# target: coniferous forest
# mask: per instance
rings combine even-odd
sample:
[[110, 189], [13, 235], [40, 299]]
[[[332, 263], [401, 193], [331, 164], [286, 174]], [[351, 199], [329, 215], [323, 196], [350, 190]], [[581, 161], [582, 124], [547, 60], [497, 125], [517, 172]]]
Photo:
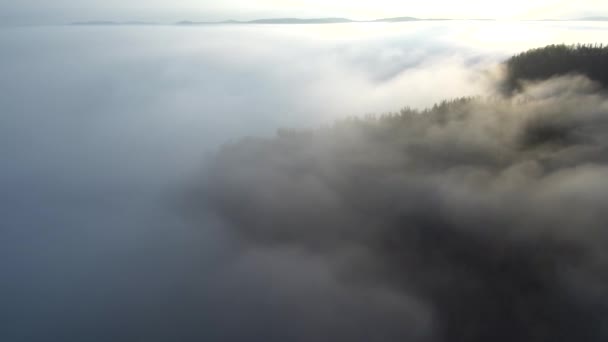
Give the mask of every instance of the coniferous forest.
[[507, 75], [505, 82], [506, 90], [511, 91], [515, 89], [521, 89], [520, 80], [543, 80], [555, 76], [571, 74], [575, 73], [583, 75], [593, 80], [598, 82], [604, 86], [608, 86], [608, 47], [601, 44], [588, 45], [584, 44], [576, 45], [552, 45], [527, 51], [512, 57], [506, 61]]
[[280, 246], [302, 250], [340, 265], [337, 277], [362, 290], [381, 286], [417, 299], [431, 307], [438, 324], [430, 341], [460, 342], [565, 341], [598, 341], [608, 336], [605, 320], [608, 310], [608, 260], [605, 256], [608, 199], [602, 195], [608, 174], [608, 100], [596, 84], [608, 85], [608, 48], [600, 45], [553, 45], [516, 55], [505, 62], [507, 72], [496, 88], [509, 87], [507, 95], [447, 100], [423, 111], [406, 108], [396, 113], [341, 120], [328, 126], [310, 130], [281, 129], [275, 138], [250, 138], [224, 146], [212, 159], [201, 189], [189, 195], [191, 212], [196, 213], [196, 202], [208, 204], [237, 234], [254, 246]]

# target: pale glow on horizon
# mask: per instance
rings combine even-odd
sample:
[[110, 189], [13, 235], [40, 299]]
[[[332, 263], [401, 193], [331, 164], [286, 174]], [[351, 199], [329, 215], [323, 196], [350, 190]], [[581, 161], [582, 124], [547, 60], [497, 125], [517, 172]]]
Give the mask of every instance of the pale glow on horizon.
[[330, 2], [321, 0], [295, 0], [283, 1], [271, 0], [269, 4], [276, 8], [292, 8], [295, 13], [301, 9], [313, 7], [324, 13], [348, 13], [357, 17], [355, 19], [367, 20], [386, 17], [413, 16], [423, 18], [455, 18], [459, 19], [478, 18], [528, 18], [538, 13], [543, 14], [558, 9], [569, 2], [563, 1], [556, 2], [549, 0], [532, 1], [520, 0], [514, 0], [509, 2], [493, 3], [482, 0], [471, 0], [458, 2], [441, 0], [434, 0], [422, 2], [417, 1], [381, 0], [370, 3], [370, 1], [361, 1], [335, 0]]
[[572, 19], [591, 16], [608, 16], [608, 0], [580, 0], [575, 2], [563, 0], [519, 0], [505, 1], [463, 0], [458, 2], [450, 0], [366, 0], [171, 0], [59, 0], [51, 1], [29, 0], [4, 2], [0, 7], [0, 24], [8, 22], [62, 22], [92, 20], [137, 20], [167, 22], [184, 20], [207, 21], [215, 21], [232, 19], [239, 20], [285, 17], [313, 18], [326, 17], [344, 17], [356, 20], [366, 20], [393, 17], [408, 16], [420, 18], [478, 19], [520, 20], [541, 19]]
[[468, 0], [455, 2], [450, 0], [428, 0], [423, 2], [408, 0], [335, 0], [331, 1], [317, 0], [259, 0], [254, 2], [239, 0], [227, 0], [216, 6], [221, 9], [240, 8], [243, 4], [246, 8], [263, 10], [276, 13], [276, 16], [327, 17], [346, 17], [359, 20], [366, 20], [390, 17], [409, 16], [421, 18], [481, 19], [509, 19], [516, 20], [539, 19], [570, 19], [587, 16], [595, 16], [608, 15], [608, 2], [601, 0], [583, 0], [575, 2], [564, 0], [517, 0], [498, 2], [494, 2], [482, 0]]

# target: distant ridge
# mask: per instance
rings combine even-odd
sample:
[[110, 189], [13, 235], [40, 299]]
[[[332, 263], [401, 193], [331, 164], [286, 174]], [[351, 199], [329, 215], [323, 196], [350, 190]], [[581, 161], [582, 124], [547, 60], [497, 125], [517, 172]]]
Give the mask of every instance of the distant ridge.
[[101, 20], [97, 21], [87, 21], [75, 22], [71, 23], [71, 25], [82, 26], [108, 26], [129, 25], [158, 25], [158, 23], [151, 22], [135, 21], [126, 21], [122, 22], [114, 21], [106, 21]]
[[[260, 19], [245, 21], [236, 20], [214, 21], [193, 21], [185, 20], [166, 25], [192, 26], [199, 25], [217, 25], [221, 24], [226, 25], [267, 24], [269, 25], [276, 24], [292, 24], [296, 25], [301, 24], [329, 24], [352, 23], [393, 23], [406, 22], [429, 21], [493, 21], [497, 20], [484, 18], [480, 19], [461, 19], [439, 18], [419, 18], [406, 16], [398, 17], [383, 18], [372, 20], [354, 20], [347, 18], [336, 17], [318, 18], [274, 18]], [[164, 25], [156, 22], [134, 21], [110, 21], [98, 20], [96, 21], [81, 21], [71, 23], [71, 25], [82, 26], [107, 26], [130, 25]], [[530, 21], [608, 21], [608, 17], [600, 16], [591, 16], [574, 19], [547, 19], [527, 20]]]
[[262, 19], [250, 21], [246, 23], [261, 24], [319, 24], [342, 23], [349, 23], [354, 21], [349, 19], [343, 18], [315, 18], [311, 19], [289, 18], [278, 18], [274, 19]]
[[180, 25], [201, 25], [224, 24], [327, 24], [350, 23], [365, 23], [396, 22], [428, 21], [449, 20], [453, 19], [424, 19], [412, 17], [402, 17], [384, 18], [373, 20], [354, 20], [346, 18], [338, 18], [314, 18], [310, 19], [296, 18], [278, 18], [260, 19], [248, 21], [239, 21], [233, 20], [213, 22], [180, 21], [175, 24]]
[[391, 18], [387, 18], [377, 19], [372, 22], [396, 22], [415, 21], [419, 21], [424, 19], [421, 19], [413, 17], [395, 17]]
[[[186, 20], [168, 24], [163, 24], [165, 25], [191, 26], [204, 25], [236, 25], [259, 24], [266, 24], [270, 25], [275, 24], [289, 25], [310, 24], [330, 24], [353, 23], [395, 23], [406, 22], [429, 21], [448, 21], [453, 20], [476, 21], [492, 21], [496, 19], [460, 19], [438, 18], [419, 18], [407, 16], [383, 18], [372, 20], [354, 20], [347, 18], [338, 17], [316, 18], [269, 18], [244, 21], [240, 20], [210, 21], [194, 21]], [[110, 21], [99, 20], [95, 21], [82, 21], [70, 23], [71, 25], [84, 26], [106, 26], [127, 25], [164, 25], [159, 23], [154, 22], [134, 21]], [[592, 20], [599, 21], [608, 20], [608, 17], [590, 17], [576, 20]]]
[[232, 20], [213, 22], [205, 22], [183, 21], [176, 23], [178, 25], [202, 25], [225, 24], [323, 24], [346, 23], [350, 23], [355, 21], [345, 18], [314, 18], [310, 19], [294, 18], [271, 18], [267, 19], [260, 19], [248, 21], [242, 21]]

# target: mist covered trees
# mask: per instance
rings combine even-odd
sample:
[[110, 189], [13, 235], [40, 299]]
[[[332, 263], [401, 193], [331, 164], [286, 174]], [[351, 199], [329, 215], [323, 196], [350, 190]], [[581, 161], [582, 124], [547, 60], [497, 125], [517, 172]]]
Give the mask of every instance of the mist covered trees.
[[604, 86], [608, 86], [608, 47], [601, 44], [579, 44], [575, 45], [551, 45], [541, 48], [533, 49], [519, 54], [512, 57], [506, 61], [507, 75], [504, 81], [504, 87], [505, 91], [510, 92], [517, 90], [521, 90], [521, 82], [524, 80], [543, 80], [555, 76], [560, 76], [570, 74], [581, 74], [599, 83]]
[[[318, 333], [332, 341], [367, 341], [365, 331], [375, 331], [375, 340], [426, 342], [503, 342], [604, 341], [608, 339], [605, 317], [608, 313], [608, 257], [604, 251], [608, 241], [608, 158], [608, 98], [587, 77], [607, 85], [607, 48], [600, 46], [558, 46], [537, 49], [515, 56], [507, 62], [510, 73], [505, 81], [520, 91], [492, 98], [466, 98], [444, 101], [424, 111], [407, 107], [396, 113], [347, 118], [317, 130], [280, 130], [275, 138], [251, 138], [224, 146], [210, 162], [200, 194], [193, 194], [191, 207], [204, 202], [248, 247], [285, 256], [291, 250], [329, 266], [335, 281], [336, 293], [366, 293], [344, 303], [322, 295], [316, 306], [331, 303], [363, 318], [357, 325], [346, 316], [343, 327], [339, 323]], [[519, 83], [529, 79], [540, 81], [532, 84]], [[390, 294], [390, 301], [377, 300]], [[316, 321], [305, 322], [317, 328]]]

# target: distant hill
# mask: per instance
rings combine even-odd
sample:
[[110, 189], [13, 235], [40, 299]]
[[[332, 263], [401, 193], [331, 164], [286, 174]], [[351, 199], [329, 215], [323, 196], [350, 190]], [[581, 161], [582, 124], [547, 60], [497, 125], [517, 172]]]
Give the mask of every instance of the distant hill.
[[75, 22], [71, 23], [71, 25], [82, 26], [105, 26], [126, 25], [158, 25], [158, 23], [151, 22], [135, 21], [127, 21], [123, 22], [113, 21], [83, 21], [79, 22]]
[[231, 24], [247, 24], [248, 22], [239, 21], [233, 20], [228, 20], [224, 21], [208, 22], [188, 21], [183, 21], [177, 22], [173, 25], [187, 26], [206, 25], [210, 25]]
[[387, 18], [377, 19], [372, 22], [400, 22], [413, 21], [417, 21], [421, 20], [421, 19], [413, 17], [395, 17], [391, 18]]
[[185, 21], [179, 21], [181, 22], [176, 22], [175, 25], [181, 25], [185, 26], [194, 25], [204, 25], [215, 24], [219, 24], [219, 22], [203, 22]]
[[[173, 23], [173, 25], [185, 26], [208, 25], [228, 25], [263, 24], [327, 24], [350, 23], [394, 23], [405, 22], [428, 21], [446, 21], [455, 19], [443, 18], [420, 18], [405, 16], [399, 17], [383, 18], [372, 20], [354, 20], [347, 18], [338, 17], [318, 18], [270, 18], [245, 21], [237, 20], [213, 21], [194, 21], [186, 20]], [[99, 26], [130, 25], [158, 25], [160, 23], [136, 21], [83, 21], [71, 23], [71, 25], [75, 25], [88, 26], [86, 25]], [[468, 19], [471, 20], [495, 20], [493, 19]], [[592, 20], [603, 20], [597, 17]]]
[[349, 19], [343, 18], [315, 18], [311, 19], [289, 18], [277, 18], [273, 19], [262, 19], [249, 21], [245, 23], [258, 24], [319, 24], [342, 23], [349, 23], [354, 21]]
[[204, 22], [182, 21], [175, 24], [179, 25], [202, 25], [225, 24], [325, 24], [346, 23], [350, 23], [355, 21], [345, 18], [314, 18], [310, 19], [292, 18], [271, 18], [267, 19], [260, 19], [248, 21], [242, 21], [232, 20], [213, 22]]

